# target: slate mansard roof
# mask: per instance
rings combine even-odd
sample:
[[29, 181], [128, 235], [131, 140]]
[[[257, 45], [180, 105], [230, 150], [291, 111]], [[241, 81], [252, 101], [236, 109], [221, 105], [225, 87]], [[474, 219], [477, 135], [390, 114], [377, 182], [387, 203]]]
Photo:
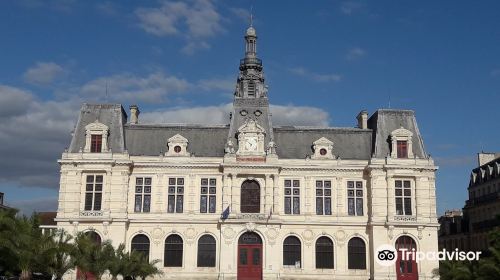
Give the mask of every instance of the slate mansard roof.
[[[97, 120], [109, 127], [108, 146], [112, 152], [122, 152], [126, 151], [133, 156], [157, 156], [167, 151], [167, 140], [178, 133], [189, 140], [188, 150], [194, 157], [223, 157], [230, 129], [229, 125], [162, 124], [127, 124], [127, 115], [120, 104], [83, 104], [68, 152], [79, 153], [85, 147], [85, 126]], [[314, 141], [324, 137], [333, 142], [333, 154], [343, 159], [355, 159], [386, 158], [390, 153], [390, 136], [391, 132], [401, 127], [410, 130], [413, 134], [413, 152], [417, 158], [427, 158], [423, 143], [413, 111], [409, 110], [379, 109], [368, 119], [368, 129], [341, 127], [273, 126], [273, 132], [274, 142], [276, 143], [278, 157], [284, 159], [303, 159], [313, 154], [312, 146]]]

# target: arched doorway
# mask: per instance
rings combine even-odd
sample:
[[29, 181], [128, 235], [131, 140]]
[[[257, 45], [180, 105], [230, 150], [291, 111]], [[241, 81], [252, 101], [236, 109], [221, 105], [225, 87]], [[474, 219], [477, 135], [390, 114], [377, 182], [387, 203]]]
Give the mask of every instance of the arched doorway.
[[[407, 236], [400, 236], [396, 241], [395, 247], [398, 253], [398, 256], [396, 264], [397, 280], [418, 280], [418, 269], [417, 264], [415, 258], [415, 254], [411, 254], [407, 257], [403, 258], [403, 254], [406, 254], [406, 252], [412, 252], [412, 248], [413, 249], [417, 250], [416, 243], [411, 237]], [[402, 251], [401, 249], [407, 249]]]
[[[100, 235], [96, 232], [92, 230], [88, 231], [87, 230], [84, 234], [85, 237], [90, 239], [91, 243], [92, 241], [94, 246], [100, 246], [102, 242]], [[77, 267], [76, 271], [77, 279], [82, 279], [84, 278], [88, 280], [95, 280], [96, 278], [94, 274], [90, 272], [86, 272], [84, 273]]]
[[240, 202], [241, 208], [240, 206], [241, 213], [260, 213], [260, 186], [257, 181], [253, 180], [246, 180], [241, 187], [241, 198]]
[[238, 243], [238, 263], [237, 280], [257, 280], [262, 279], [262, 258], [263, 254], [262, 249], [262, 240], [258, 234], [251, 232], [247, 232], [240, 236]]

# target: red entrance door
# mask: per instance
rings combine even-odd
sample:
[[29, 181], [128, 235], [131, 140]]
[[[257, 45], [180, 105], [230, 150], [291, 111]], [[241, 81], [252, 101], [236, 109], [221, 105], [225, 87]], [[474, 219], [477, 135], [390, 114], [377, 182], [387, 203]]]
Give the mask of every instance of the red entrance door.
[[[398, 256], [396, 264], [397, 278], [399, 280], [418, 280], [418, 269], [414, 254], [412, 254], [407, 257], [403, 258], [403, 254], [406, 254], [406, 252], [412, 252], [412, 248], [413, 249], [417, 250], [415, 241], [411, 237], [407, 236], [402, 236], [397, 239], [396, 244], [396, 249], [398, 253]], [[400, 249], [406, 249], [406, 251], [400, 251]]]
[[262, 243], [260, 238], [257, 234], [253, 233], [244, 233], [240, 238], [238, 244], [238, 269], [237, 273], [238, 277], [238, 280], [262, 280], [262, 258], [263, 254], [262, 249]]

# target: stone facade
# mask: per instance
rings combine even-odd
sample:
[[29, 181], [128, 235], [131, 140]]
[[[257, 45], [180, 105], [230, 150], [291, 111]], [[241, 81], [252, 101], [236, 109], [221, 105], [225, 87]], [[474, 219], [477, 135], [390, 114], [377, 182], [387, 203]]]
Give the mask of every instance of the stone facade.
[[[369, 119], [362, 117], [358, 128], [278, 127], [272, 125], [267, 91], [262, 70], [262, 62], [256, 56], [256, 31], [251, 26], [246, 34], [246, 55], [241, 61], [230, 124], [217, 126], [150, 124], [142, 124], [137, 119], [137, 105], [133, 109], [134, 119], [127, 124], [127, 115], [120, 105], [83, 105], [70, 147], [60, 158], [61, 171], [57, 226], [75, 234], [80, 231], [95, 231], [103, 240], [110, 239], [116, 247], [123, 242], [128, 250], [133, 249], [133, 238], [142, 234], [149, 240], [148, 259], [160, 259], [164, 273], [161, 279], [235, 279], [243, 275], [238, 270], [240, 236], [249, 232], [259, 235], [262, 244], [261, 273], [257, 279], [401, 279], [414, 279], [398, 275], [396, 266], [384, 267], [375, 262], [377, 247], [382, 244], [394, 245], [400, 236], [412, 237], [419, 251], [436, 251], [438, 247], [435, 188], [435, 166], [433, 160], [426, 154], [413, 112], [406, 110], [378, 110]], [[199, 267], [200, 238], [206, 234], [215, 240], [215, 262], [207, 267]], [[165, 249], [168, 237], [180, 235], [182, 252], [180, 266], [167, 265]], [[319, 268], [318, 240], [326, 236], [333, 244], [332, 268]], [[285, 239], [292, 236], [301, 241], [293, 250], [298, 253], [294, 265], [284, 264], [289, 252], [284, 246]], [[422, 261], [417, 265], [418, 279], [430, 279], [434, 268], [438, 267], [437, 261]], [[358, 237], [365, 246], [364, 252], [350, 255], [350, 241]], [[352, 258], [357, 258], [356, 263], [364, 263], [366, 268], [350, 269]], [[395, 148], [407, 153], [405, 158], [398, 157]], [[76, 275], [68, 275], [67, 279], [73, 279]], [[88, 152], [97, 148], [101, 152]]]

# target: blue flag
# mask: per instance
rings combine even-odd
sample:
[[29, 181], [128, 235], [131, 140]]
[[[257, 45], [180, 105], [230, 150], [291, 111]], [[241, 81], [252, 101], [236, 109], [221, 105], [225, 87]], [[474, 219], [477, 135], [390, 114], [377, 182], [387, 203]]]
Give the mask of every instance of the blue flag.
[[223, 220], [227, 219], [230, 213], [230, 206], [228, 206], [223, 212], [221, 215], [221, 219]]

